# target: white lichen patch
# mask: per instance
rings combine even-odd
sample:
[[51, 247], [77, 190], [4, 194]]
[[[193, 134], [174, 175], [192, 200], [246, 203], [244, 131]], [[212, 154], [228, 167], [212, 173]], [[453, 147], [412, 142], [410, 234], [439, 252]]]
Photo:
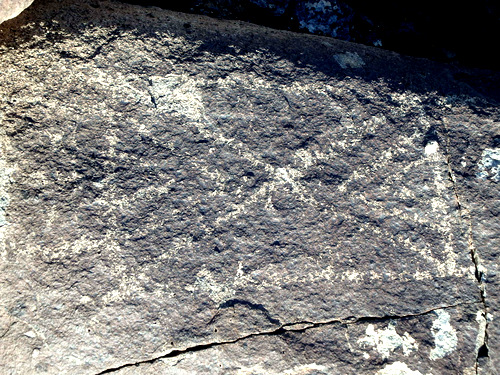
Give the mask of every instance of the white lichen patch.
[[457, 348], [457, 334], [455, 329], [450, 325], [450, 314], [444, 310], [440, 309], [433, 312], [437, 315], [437, 319], [433, 323], [431, 330], [434, 337], [434, 343], [435, 347], [431, 349], [429, 357], [433, 360], [440, 359], [452, 353]]
[[490, 179], [496, 182], [500, 182], [500, 148], [495, 148], [493, 149], [486, 149], [482, 152], [482, 156], [478, 164], [479, 171], [477, 174], [477, 178], [482, 179]]
[[334, 60], [338, 63], [340, 67], [344, 69], [349, 68], [359, 68], [364, 67], [365, 63], [359, 55], [355, 52], [347, 52], [343, 54], [338, 54], [334, 55]]
[[393, 363], [386, 366], [382, 369], [377, 372], [376, 375], [422, 375], [422, 373], [417, 370], [412, 370], [404, 363], [398, 361]]
[[366, 329], [366, 336], [356, 341], [363, 347], [373, 347], [378, 352], [379, 352], [384, 359], [389, 357], [391, 353], [398, 349], [402, 350], [404, 355], [407, 356], [418, 349], [418, 343], [406, 332], [401, 336], [396, 331], [396, 322], [392, 320], [386, 328], [375, 330], [375, 326], [370, 323]]

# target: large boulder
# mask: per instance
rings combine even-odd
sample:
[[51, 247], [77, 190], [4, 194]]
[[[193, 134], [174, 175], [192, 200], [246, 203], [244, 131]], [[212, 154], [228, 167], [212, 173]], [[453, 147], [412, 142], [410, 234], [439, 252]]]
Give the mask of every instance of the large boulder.
[[0, 23], [15, 17], [21, 13], [25, 9], [32, 4], [33, 0], [0, 0]]
[[495, 374], [500, 370], [498, 253], [499, 109], [492, 91], [471, 86], [479, 72], [457, 66], [448, 66], [337, 40], [108, 1], [38, 1], [20, 18], [3, 23], [0, 33], [0, 373], [11, 374], [262, 374]]

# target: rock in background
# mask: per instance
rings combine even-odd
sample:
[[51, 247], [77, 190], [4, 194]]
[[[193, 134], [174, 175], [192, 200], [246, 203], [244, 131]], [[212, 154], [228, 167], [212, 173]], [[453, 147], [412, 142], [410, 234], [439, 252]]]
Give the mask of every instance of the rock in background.
[[193, 12], [221, 18], [243, 20], [275, 28], [329, 36], [343, 40], [375, 46], [405, 54], [436, 59], [440, 61], [457, 61], [478, 67], [500, 68], [493, 45], [500, 32], [500, 9], [497, 2], [490, 0], [480, 0], [473, 3], [447, 0], [443, 1], [397, 1], [393, 0], [371, 1], [347, 0], [213, 0], [188, 0], [180, 2], [161, 0], [124, 0], [130, 3], [155, 6], [187, 12]]
[[469, 374], [498, 372], [499, 288], [496, 260], [498, 255], [498, 103], [488, 90], [478, 91], [459, 77], [475, 77], [473, 70], [448, 66], [323, 37], [296, 34], [237, 22], [230, 22], [107, 1], [53, 1], [38, 1], [18, 18], [0, 25], [0, 268], [0, 369], [7, 374], [285, 373], [290, 374]]
[[0, 23], [4, 22], [4, 21], [15, 17], [21, 13], [25, 9], [32, 4], [33, 0], [0, 0]]

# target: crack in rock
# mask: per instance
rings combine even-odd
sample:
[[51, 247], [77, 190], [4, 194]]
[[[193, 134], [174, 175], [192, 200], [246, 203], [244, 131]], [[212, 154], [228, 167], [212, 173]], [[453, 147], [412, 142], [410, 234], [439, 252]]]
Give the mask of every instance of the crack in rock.
[[128, 363], [115, 367], [106, 369], [94, 375], [98, 375], [108, 374], [130, 367], [139, 366], [145, 364], [151, 364], [162, 359], [177, 357], [183, 354], [196, 352], [220, 346], [237, 343], [254, 337], [263, 336], [272, 336], [281, 335], [290, 332], [304, 332], [310, 329], [334, 325], [351, 325], [368, 322], [382, 322], [388, 320], [393, 320], [413, 318], [423, 316], [441, 310], [463, 306], [467, 306], [481, 303], [481, 301], [479, 301], [457, 303], [453, 305], [441, 306], [429, 309], [419, 313], [402, 315], [390, 315], [362, 317], [351, 317], [334, 319], [320, 322], [302, 321], [282, 324], [281, 326], [273, 330], [257, 332], [253, 333], [230, 340], [205, 343], [196, 345], [182, 349], [177, 349], [155, 357], [135, 362]]
[[[458, 187], [456, 181], [453, 171], [449, 149], [448, 128], [446, 122], [443, 121], [446, 143], [446, 162], [447, 162], [449, 178], [452, 184], [458, 209], [462, 218], [467, 224], [467, 236], [468, 246], [474, 269], [475, 277], [479, 289], [480, 299], [483, 307], [482, 318], [477, 319], [482, 330], [479, 334], [478, 338], [482, 341], [478, 345], [476, 361], [476, 374], [479, 374], [480, 368], [480, 358], [489, 358], [488, 351], [488, 323], [487, 319], [488, 311], [488, 306], [486, 300], [484, 277], [486, 270], [484, 266], [482, 266], [478, 252], [474, 245], [473, 238], [472, 217], [470, 211], [463, 205], [459, 195]], [[479, 322], [484, 320], [484, 323]]]

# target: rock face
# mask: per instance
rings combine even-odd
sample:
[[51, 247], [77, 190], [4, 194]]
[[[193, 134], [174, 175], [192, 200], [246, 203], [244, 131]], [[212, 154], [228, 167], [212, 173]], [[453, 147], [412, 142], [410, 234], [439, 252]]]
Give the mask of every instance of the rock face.
[[0, 0], [0, 23], [4, 22], [4, 21], [15, 17], [21, 13], [25, 9], [32, 4], [33, 0]]
[[0, 25], [0, 270], [0, 372], [7, 374], [408, 374], [496, 374], [500, 368], [498, 254], [498, 219], [499, 149], [498, 104], [486, 91], [480, 92], [464, 83], [464, 75], [473, 80], [475, 72], [322, 37], [293, 34], [245, 24], [103, 1], [40, 1], [16, 19]]

